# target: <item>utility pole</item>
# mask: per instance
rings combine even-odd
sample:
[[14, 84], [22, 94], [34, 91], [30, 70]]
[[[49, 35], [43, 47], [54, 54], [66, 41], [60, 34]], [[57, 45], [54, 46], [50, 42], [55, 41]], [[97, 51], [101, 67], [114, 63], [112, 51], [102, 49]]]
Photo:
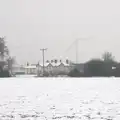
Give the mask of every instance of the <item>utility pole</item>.
[[43, 61], [43, 76], [44, 74], [44, 52], [48, 49], [46, 48], [44, 49], [39, 49], [42, 51]]

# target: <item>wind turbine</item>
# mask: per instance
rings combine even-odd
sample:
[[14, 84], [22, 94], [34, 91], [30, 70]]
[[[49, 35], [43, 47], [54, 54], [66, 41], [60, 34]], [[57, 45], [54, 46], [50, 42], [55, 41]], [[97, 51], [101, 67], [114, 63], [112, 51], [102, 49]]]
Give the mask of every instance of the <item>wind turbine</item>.
[[76, 65], [79, 61], [79, 41], [85, 41], [91, 38], [77, 38], [68, 48], [65, 52], [65, 53], [69, 51], [73, 46], [74, 45], [75, 45], [76, 51]]

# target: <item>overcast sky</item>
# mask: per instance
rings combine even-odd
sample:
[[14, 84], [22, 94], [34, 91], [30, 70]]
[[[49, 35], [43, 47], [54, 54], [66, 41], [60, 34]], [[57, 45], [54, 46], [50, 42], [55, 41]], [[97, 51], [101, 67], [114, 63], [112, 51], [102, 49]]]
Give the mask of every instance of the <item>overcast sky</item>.
[[76, 39], [81, 38], [87, 38], [87, 40], [79, 40], [79, 62], [83, 62], [91, 58], [100, 57], [104, 51], [111, 51], [118, 61], [120, 61], [120, 52], [119, 54], [120, 46], [120, 0], [0, 0], [0, 36], [6, 36], [6, 40], [12, 56], [16, 56], [17, 62], [23, 64], [28, 61], [31, 63], [35, 63], [39, 60], [42, 60], [41, 56], [40, 48], [48, 48], [48, 49], [45, 55], [46, 59], [58, 58], [59, 59], [61, 55], [64, 59], [67, 57], [72, 60], [75, 60], [75, 45], [73, 45], [69, 51], [66, 51], [69, 47]]

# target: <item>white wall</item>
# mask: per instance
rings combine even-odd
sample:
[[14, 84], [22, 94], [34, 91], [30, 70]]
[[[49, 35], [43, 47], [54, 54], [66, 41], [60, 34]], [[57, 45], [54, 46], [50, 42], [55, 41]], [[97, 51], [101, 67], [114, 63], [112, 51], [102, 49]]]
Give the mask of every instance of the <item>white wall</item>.
[[[68, 74], [70, 70], [70, 66], [68, 66], [70, 65], [66, 66], [62, 63], [57, 66], [57, 65], [52, 66], [50, 63], [48, 66], [45, 66], [45, 71], [49, 73], [58, 74], [61, 72]], [[37, 68], [37, 72], [42, 73], [43, 69], [43, 68], [44, 67], [40, 66], [38, 67]]]

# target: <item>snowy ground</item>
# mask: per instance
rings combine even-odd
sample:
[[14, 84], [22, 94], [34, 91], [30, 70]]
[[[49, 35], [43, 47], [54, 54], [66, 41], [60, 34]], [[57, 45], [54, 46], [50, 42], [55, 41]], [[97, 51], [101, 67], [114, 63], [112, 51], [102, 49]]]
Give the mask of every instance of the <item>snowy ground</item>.
[[4, 79], [0, 79], [0, 120], [54, 120], [108, 120], [120, 120], [120, 79], [112, 78], [81, 78], [77, 79], [69, 78], [9, 78], [11, 79], [6, 78]]
[[22, 78], [27, 78], [36, 77], [38, 75], [18, 75], [14, 76], [16, 77], [19, 78], [17, 77]]

